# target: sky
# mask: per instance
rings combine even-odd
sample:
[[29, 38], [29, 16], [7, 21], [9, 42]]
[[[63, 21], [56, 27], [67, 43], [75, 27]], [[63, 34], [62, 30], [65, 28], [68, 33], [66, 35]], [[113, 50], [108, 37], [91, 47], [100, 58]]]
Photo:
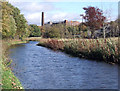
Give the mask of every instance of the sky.
[[80, 16], [80, 14], [85, 14], [85, 10], [84, 12], [83, 7], [85, 7], [92, 6], [97, 7], [103, 10], [104, 14], [107, 18], [108, 22], [109, 21], [117, 19], [118, 15], [118, 0], [92, 0], [91, 2], [87, 0], [84, 0], [84, 3], [83, 0], [65, 0], [67, 1], [59, 0], [28, 0], [30, 1], [26, 0], [27, 1], [21, 0], [17, 0], [17, 2], [12, 0], [9, 0], [10, 3], [16, 7], [17, 7], [21, 10], [21, 14], [25, 14], [24, 15], [28, 22], [28, 24], [34, 24], [41, 25], [41, 13], [44, 12], [45, 14], [45, 23], [50, 22], [48, 21], [57, 22], [65, 20], [73, 21], [77, 21], [81, 22], [82, 20]]

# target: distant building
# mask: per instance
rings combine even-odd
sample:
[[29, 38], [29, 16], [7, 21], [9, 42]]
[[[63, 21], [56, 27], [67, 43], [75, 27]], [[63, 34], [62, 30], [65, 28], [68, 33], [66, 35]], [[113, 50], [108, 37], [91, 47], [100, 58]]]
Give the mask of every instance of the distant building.
[[66, 25], [75, 26], [79, 25], [81, 23], [77, 21], [69, 21], [65, 20], [64, 22]]
[[44, 25], [50, 25], [54, 24], [50, 21], [51, 22], [48, 22]]
[[64, 24], [68, 26], [76, 26], [80, 24], [81, 23], [77, 21], [73, 21], [63, 20], [65, 21], [57, 22], [51, 22], [51, 21], [46, 23], [45, 25], [51, 25], [60, 24]]

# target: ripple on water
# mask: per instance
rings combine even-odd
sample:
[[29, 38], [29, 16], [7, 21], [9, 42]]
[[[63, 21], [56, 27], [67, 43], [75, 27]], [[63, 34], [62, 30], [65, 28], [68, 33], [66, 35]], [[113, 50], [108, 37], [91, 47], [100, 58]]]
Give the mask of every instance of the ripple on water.
[[[32, 42], [25, 44], [21, 44], [22, 46], [19, 45], [19, 46], [11, 48], [11, 49], [9, 50], [13, 52], [9, 56], [13, 59], [13, 63], [11, 65], [13, 66], [13, 70], [15, 74], [20, 80], [25, 89], [69, 89], [113, 89], [117, 89], [118, 85], [118, 71], [117, 73], [118, 68], [117, 65], [112, 66], [112, 65], [101, 62], [92, 61], [81, 59], [74, 57], [72, 57], [68, 55], [61, 52], [55, 52], [46, 48], [40, 46], [36, 46], [36, 44], [39, 42]], [[12, 65], [17, 64], [14, 66]]]

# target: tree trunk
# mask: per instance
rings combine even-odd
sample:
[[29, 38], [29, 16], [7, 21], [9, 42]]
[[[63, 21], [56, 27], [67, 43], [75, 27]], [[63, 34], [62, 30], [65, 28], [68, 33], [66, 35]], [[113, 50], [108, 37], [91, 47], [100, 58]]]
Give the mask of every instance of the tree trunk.
[[106, 38], [105, 27], [103, 23], [103, 25], [103, 36], [104, 40]]
[[103, 34], [104, 40], [106, 38], [105, 29], [103, 27]]
[[91, 38], [94, 38], [94, 31], [92, 29], [91, 34]]

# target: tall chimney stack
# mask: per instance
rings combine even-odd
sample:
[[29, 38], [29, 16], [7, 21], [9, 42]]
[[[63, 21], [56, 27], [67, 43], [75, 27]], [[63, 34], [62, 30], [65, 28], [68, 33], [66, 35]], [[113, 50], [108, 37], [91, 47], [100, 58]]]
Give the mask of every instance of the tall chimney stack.
[[44, 12], [42, 12], [42, 26], [44, 26]]

